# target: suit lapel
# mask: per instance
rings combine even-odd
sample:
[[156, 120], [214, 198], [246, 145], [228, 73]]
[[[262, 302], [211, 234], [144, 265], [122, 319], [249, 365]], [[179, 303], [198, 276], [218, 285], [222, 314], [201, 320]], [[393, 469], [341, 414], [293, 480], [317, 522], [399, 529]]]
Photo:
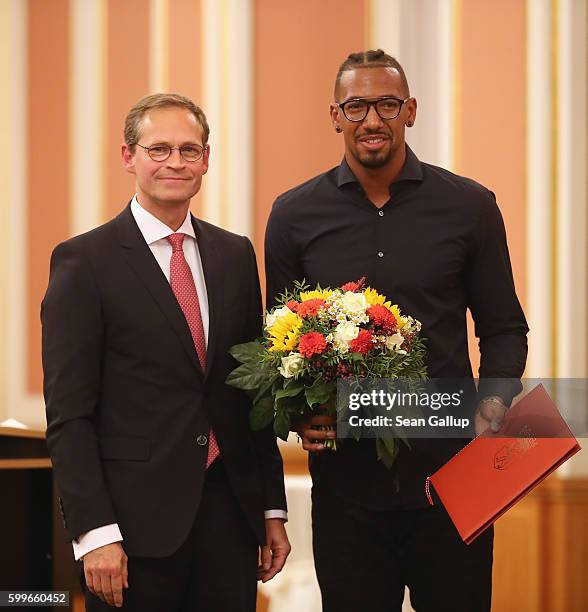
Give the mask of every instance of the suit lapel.
[[210, 227], [192, 215], [192, 223], [195, 231], [197, 243], [204, 273], [209, 309], [209, 324], [205, 378], [209, 375], [213, 362], [219, 332], [222, 325], [221, 313], [223, 312], [223, 295], [221, 278], [223, 278], [223, 258], [211, 235]]
[[189, 328], [183, 313], [174, 295], [170, 285], [142, 235], [133, 217], [129, 205], [116, 219], [116, 223], [123, 255], [140, 280], [146, 287], [177, 335], [186, 352], [199, 374], [202, 375], [202, 371]]

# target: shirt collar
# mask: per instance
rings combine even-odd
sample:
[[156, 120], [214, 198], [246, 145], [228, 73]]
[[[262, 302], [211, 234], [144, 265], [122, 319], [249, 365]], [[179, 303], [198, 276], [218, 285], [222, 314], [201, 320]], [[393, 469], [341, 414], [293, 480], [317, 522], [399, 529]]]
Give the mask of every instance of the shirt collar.
[[[408, 181], [422, 181], [423, 177], [422, 166], [420, 161], [408, 145], [406, 143], [406, 157], [405, 162], [395, 182]], [[340, 187], [346, 184], [353, 183], [359, 183], [344, 157], [337, 171], [337, 186]]]
[[131, 211], [136, 222], [144, 238], [148, 245], [153, 243], [175, 233], [183, 233], [196, 239], [194, 228], [192, 223], [189, 209], [181, 226], [174, 232], [166, 225], [146, 210], [138, 203], [136, 194], [131, 201]]

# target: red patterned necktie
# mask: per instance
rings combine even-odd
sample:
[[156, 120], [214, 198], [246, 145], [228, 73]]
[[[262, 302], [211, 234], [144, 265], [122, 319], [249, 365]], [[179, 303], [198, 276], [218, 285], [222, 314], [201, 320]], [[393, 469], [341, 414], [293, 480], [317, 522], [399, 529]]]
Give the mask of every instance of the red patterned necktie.
[[[187, 321], [203, 373], [206, 366], [206, 342], [197, 292], [193, 276], [184, 255], [183, 244], [185, 234], [177, 233], [166, 237], [172, 247], [172, 254], [170, 264], [170, 281], [172, 289]], [[207, 469], [219, 455], [220, 450], [211, 427], [209, 434], [209, 443], [206, 467]]]

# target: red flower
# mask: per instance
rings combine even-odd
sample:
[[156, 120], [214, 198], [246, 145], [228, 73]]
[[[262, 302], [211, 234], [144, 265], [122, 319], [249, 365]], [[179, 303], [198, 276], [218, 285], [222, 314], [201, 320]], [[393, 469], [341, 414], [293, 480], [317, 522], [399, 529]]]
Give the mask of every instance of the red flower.
[[336, 373], [339, 378], [346, 379], [350, 377], [351, 377], [351, 372], [345, 364], [341, 363], [339, 363], [337, 367]]
[[359, 330], [358, 336], [349, 343], [349, 347], [352, 352], [360, 353], [364, 355], [370, 351], [373, 347], [373, 343], [372, 334], [367, 330]]
[[299, 316], [304, 317], [315, 316], [320, 309], [326, 307], [326, 302], [322, 299], [314, 298], [301, 303], [297, 305], [297, 309], [296, 311]]
[[354, 282], [350, 282], [346, 283], [340, 287], [342, 291], [348, 291], [355, 292], [362, 289], [365, 285], [366, 277], [361, 277], [358, 281]]
[[300, 304], [298, 302], [294, 301], [290, 301], [286, 303], [286, 306], [293, 312], [297, 312], [297, 310]]
[[298, 350], [301, 355], [306, 358], [310, 358], [314, 355], [320, 355], [325, 351], [327, 344], [325, 337], [321, 334], [317, 332], [312, 332], [304, 334], [300, 339], [299, 342]]
[[358, 283], [354, 282], [348, 282], [341, 286], [341, 290], [347, 292], [347, 291], [354, 292], [358, 289]]
[[381, 328], [384, 333], [392, 333], [397, 325], [396, 317], [383, 305], [378, 304], [369, 307], [366, 312], [376, 328]]

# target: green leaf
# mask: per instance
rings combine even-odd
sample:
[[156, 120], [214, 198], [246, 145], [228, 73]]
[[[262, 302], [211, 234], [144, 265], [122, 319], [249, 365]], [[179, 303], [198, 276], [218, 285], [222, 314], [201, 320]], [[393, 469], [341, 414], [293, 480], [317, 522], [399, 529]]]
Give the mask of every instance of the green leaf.
[[299, 384], [300, 381], [293, 377], [289, 378], [286, 378], [284, 379], [283, 388], [287, 388], [293, 385], [298, 384]]
[[395, 460], [399, 450], [397, 442], [394, 438], [389, 437], [387, 438], [377, 438], [376, 442], [377, 458], [380, 459], [389, 470], [391, 468]]
[[259, 390], [255, 396], [253, 401], [255, 403], [259, 402], [262, 397], [271, 390], [272, 387], [278, 376], [279, 375], [274, 375], [273, 377], [266, 381], [260, 386]]
[[335, 391], [335, 387], [333, 383], [325, 383], [318, 377], [313, 384], [305, 389], [305, 395], [308, 406], [312, 408], [315, 405], [325, 404], [331, 397]]
[[292, 397], [281, 397], [276, 399], [274, 407], [275, 412], [285, 411], [289, 415], [290, 421], [294, 418], [298, 418], [304, 414], [306, 407], [306, 403], [301, 393]]
[[274, 381], [272, 385], [272, 395], [275, 396], [277, 392], [283, 388], [283, 379], [279, 377], [274, 380]]
[[383, 440], [393, 440], [398, 439], [405, 443], [408, 448], [412, 448], [410, 446], [405, 428], [401, 426], [398, 426], [394, 423], [392, 423], [390, 428], [394, 434], [394, 438], [383, 438]]
[[283, 408], [278, 410], [275, 415], [274, 423], [273, 425], [275, 434], [280, 438], [285, 441], [287, 441], [290, 430], [291, 421], [290, 416], [287, 409]]
[[249, 420], [250, 426], [255, 432], [263, 429], [270, 425], [274, 419], [274, 405], [273, 398], [268, 395], [260, 401], [254, 404], [249, 414]]
[[253, 362], [259, 364], [261, 355], [264, 351], [264, 347], [259, 340], [256, 340], [251, 342], [234, 345], [229, 350], [230, 355], [241, 363], [251, 363]]
[[259, 368], [247, 363], [244, 363], [229, 374], [226, 380], [227, 384], [234, 387], [245, 390], [257, 390], [263, 385], [266, 379], [266, 374]]
[[303, 390], [305, 386], [299, 384], [295, 386], [292, 385], [287, 388], [283, 389], [279, 389], [275, 394], [275, 398], [276, 402], [283, 398], [291, 398], [296, 396], [300, 394]]

